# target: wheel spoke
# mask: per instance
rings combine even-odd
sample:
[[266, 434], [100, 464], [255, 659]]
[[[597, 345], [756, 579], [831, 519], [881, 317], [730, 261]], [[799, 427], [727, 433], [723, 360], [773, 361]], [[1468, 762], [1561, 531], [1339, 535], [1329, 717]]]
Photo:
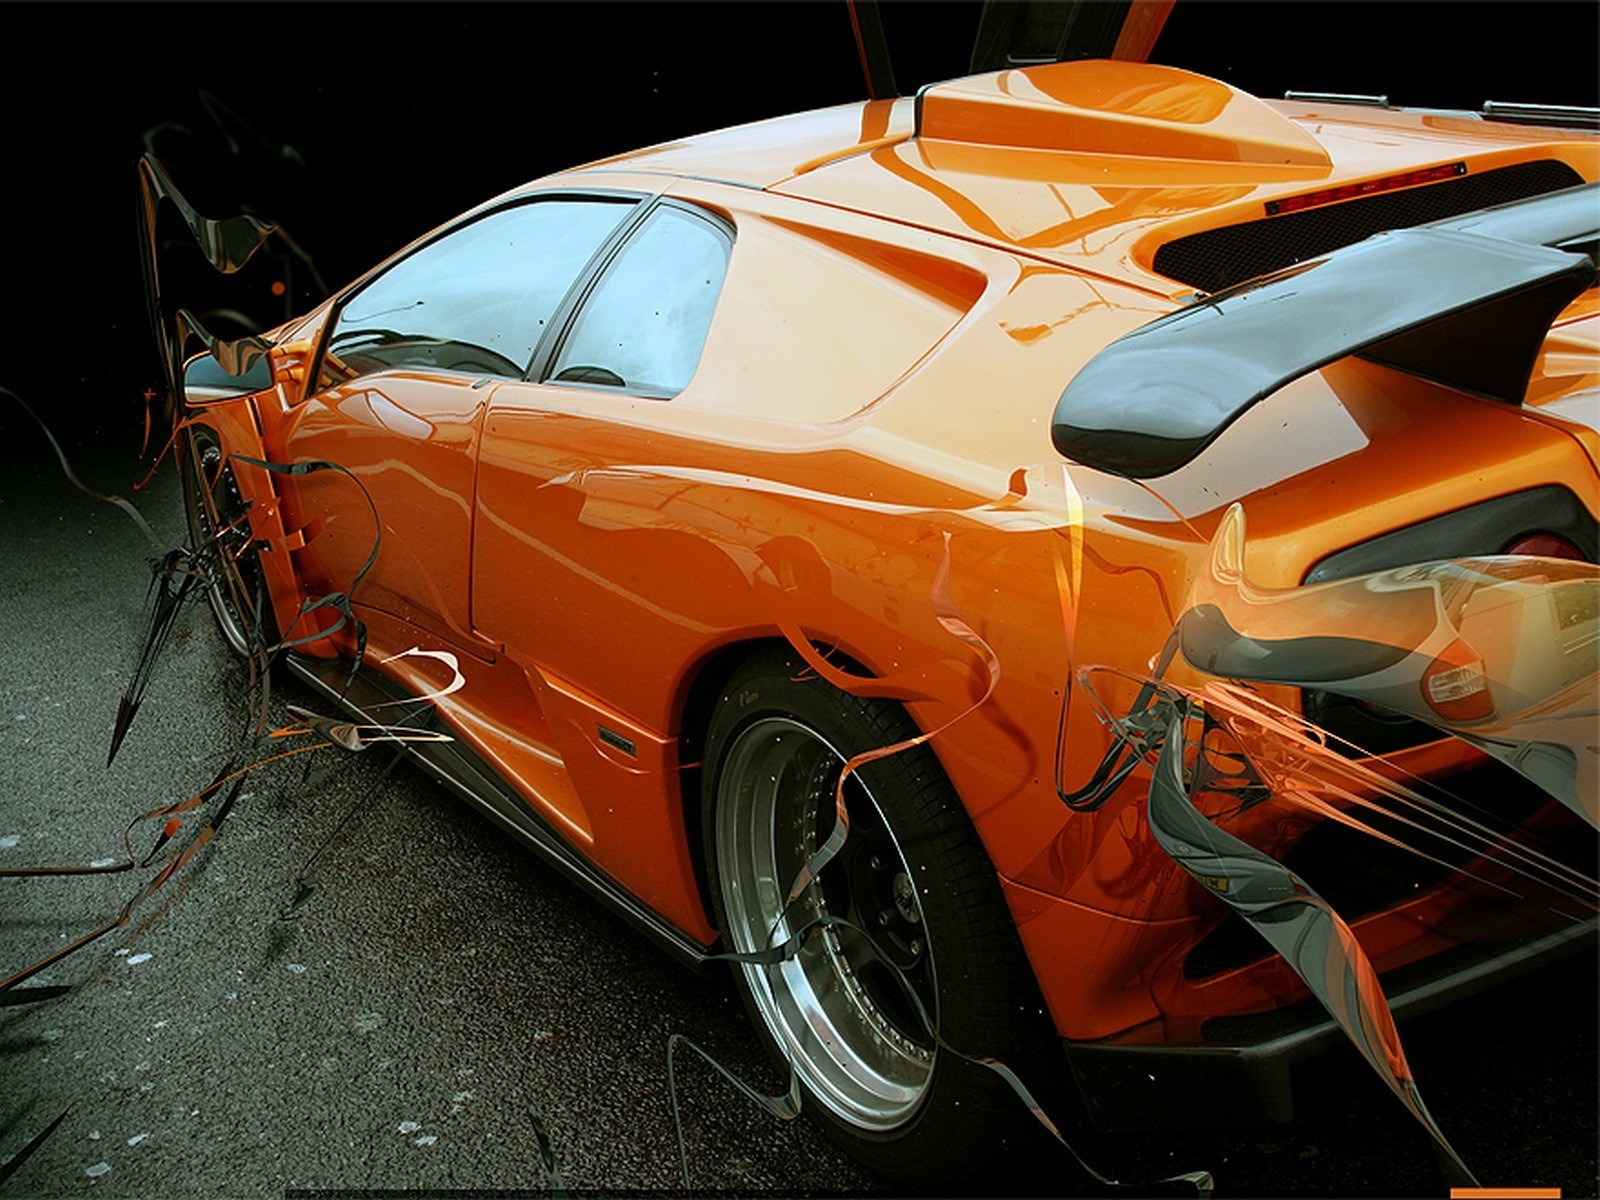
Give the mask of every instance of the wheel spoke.
[[[888, 1129], [904, 1122], [919, 1105], [932, 1077], [932, 1053], [895, 973], [902, 968], [881, 959], [871, 942], [883, 937], [885, 952], [914, 968], [907, 985], [923, 989], [925, 1006], [934, 1004], [932, 953], [910, 954], [906, 945], [920, 930], [920, 912], [913, 896], [904, 914], [895, 903], [894, 883], [909, 876], [903, 855], [866, 784], [857, 775], [845, 787], [850, 830], [841, 849], [788, 913], [782, 906], [788, 883], [832, 832], [835, 820], [834, 788], [846, 757], [806, 726], [788, 717], [767, 717], [751, 723], [731, 742], [718, 783], [717, 850], [730, 936], [737, 950], [764, 949], [774, 928], [783, 936], [816, 916], [838, 917], [807, 941], [794, 960], [771, 967], [744, 967], [756, 1008], [810, 1090], [836, 1114], [862, 1127]], [[890, 913], [891, 928], [876, 927], [884, 912]]]
[[252, 546], [248, 510], [215, 436], [201, 426], [195, 426], [189, 433], [183, 461], [191, 537], [195, 550], [208, 575], [211, 607], [226, 641], [237, 653], [248, 654], [260, 635], [256, 617], [265, 599], [264, 580]]

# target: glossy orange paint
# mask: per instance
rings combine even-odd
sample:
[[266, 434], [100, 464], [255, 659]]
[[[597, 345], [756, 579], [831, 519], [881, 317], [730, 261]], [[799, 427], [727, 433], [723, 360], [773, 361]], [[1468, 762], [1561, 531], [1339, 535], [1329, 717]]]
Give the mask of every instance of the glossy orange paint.
[[[1169, 311], [1192, 289], [1153, 271], [1154, 249], [1177, 236], [1259, 217], [1266, 200], [1449, 161], [1477, 170], [1549, 158], [1600, 178], [1596, 138], [1450, 118], [1258, 101], [1217, 82], [1137, 63], [1096, 62], [1014, 71], [934, 87], [923, 96], [919, 134], [909, 100], [844, 106], [636, 152], [541, 180], [491, 203], [597, 190], [673, 198], [728, 220], [736, 233], [725, 287], [694, 380], [671, 400], [570, 383], [396, 370], [319, 387], [306, 370], [330, 310], [314, 312], [276, 352], [274, 389], [205, 410], [233, 455], [338, 462], [352, 473], [283, 477], [240, 469], [280, 629], [304, 637], [303, 600], [349, 586], [378, 537], [378, 562], [352, 599], [370, 634], [368, 665], [418, 693], [439, 683], [427, 659], [384, 659], [412, 647], [459, 653], [468, 686], [435, 702], [441, 721], [611, 878], [701, 945], [716, 939], [697, 873], [694, 744], [707, 719], [696, 684], [750, 646], [791, 638], [831, 647], [883, 681], [925, 731], [963, 714], [984, 692], [982, 662], [941, 624], [929, 598], [947, 545], [954, 606], [998, 656], [1002, 674], [991, 698], [932, 743], [995, 866], [1058, 1032], [1075, 1040], [1280, 1006], [1305, 995], [1286, 965], [1267, 959], [1194, 982], [1182, 962], [1220, 917], [1148, 833], [1142, 771], [1097, 812], [1070, 812], [1057, 792], [1082, 781], [1112, 742], [1074, 681], [1089, 666], [1142, 675], [1170, 632], [1224, 510], [1240, 501], [1250, 517], [1252, 576], [1286, 588], [1328, 554], [1438, 514], [1529, 487], [1560, 484], [1597, 513], [1595, 300], [1580, 297], [1547, 344], [1524, 410], [1474, 398], [1364, 361], [1343, 360], [1290, 385], [1249, 412], [1194, 462], [1147, 486], [1062, 460], [1050, 442], [1050, 415], [1063, 387], [1102, 346]], [[1464, 880], [1354, 923], [1380, 971], [1456, 943], [1488, 907], [1482, 884]], [[1229, 819], [1231, 833], [1284, 852], [1317, 822], [1303, 811], [1268, 803]], [[1471, 756], [1430, 746], [1394, 757], [1397, 763], [1452, 770]], [[348, 632], [305, 649], [349, 654]], [[1106, 702], [1127, 703], [1134, 684], [1107, 684]], [[1290, 710], [1300, 702], [1291, 688], [1261, 689]]]

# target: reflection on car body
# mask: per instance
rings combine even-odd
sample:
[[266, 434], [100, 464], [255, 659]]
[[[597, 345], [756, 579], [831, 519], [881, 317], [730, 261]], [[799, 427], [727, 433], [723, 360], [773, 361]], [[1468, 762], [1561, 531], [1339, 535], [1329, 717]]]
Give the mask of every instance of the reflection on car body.
[[[757, 1026], [824, 1127], [863, 1161], [906, 1180], [951, 1182], [1031, 1125], [995, 1059], [1041, 1090], [1072, 1077], [1102, 1125], [1197, 1120], [1225, 1088], [1232, 1120], [1287, 1116], [1287, 1064], [1352, 1027], [1298, 1004], [1328, 982], [1231, 932], [1229, 871], [1258, 860], [1342, 896], [1333, 917], [1368, 1026], [1593, 938], [1592, 810], [1550, 774], [1592, 709], [1596, 453], [1595, 138], [1570, 132], [1305, 100], [1265, 103], [1212, 80], [1146, 64], [1089, 61], [1006, 71], [639, 151], [534, 182], [459, 218], [270, 337], [267, 374], [234, 382], [199, 358], [181, 417], [196, 542], [247, 517], [251, 548], [213, 559], [217, 613], [242, 649], [294, 646], [293, 668], [357, 710], [425, 694], [452, 740], [410, 746], [440, 777], [687, 962], [730, 953]], [[1413, 584], [1469, 579], [1519, 607], [1402, 619]], [[1415, 529], [1471, 531], [1305, 585], [1312, 570]], [[1552, 655], [1531, 727], [1472, 729]], [[1175, 828], [1213, 828], [1251, 852], [1204, 869], [1173, 848]], [[1207, 776], [1182, 746], [1196, 720], [1234, 766]], [[1431, 721], [1368, 755], [1364, 729], [1395, 714]], [[1153, 778], [1200, 823], [1152, 826]], [[1399, 1091], [1411, 1082], [1387, 1034], [1368, 1051]], [[1366, 888], [1338, 827], [1386, 864]], [[1424, 790], [1432, 827], [1421, 834], [1395, 815]], [[1482, 749], [1553, 792], [1506, 784]], [[1451, 648], [1491, 625], [1480, 655]]]

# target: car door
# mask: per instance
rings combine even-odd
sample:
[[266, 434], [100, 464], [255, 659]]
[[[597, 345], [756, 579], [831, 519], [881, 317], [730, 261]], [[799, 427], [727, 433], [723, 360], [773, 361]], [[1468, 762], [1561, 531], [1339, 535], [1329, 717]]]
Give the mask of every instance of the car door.
[[[574, 296], [560, 336], [543, 347], [527, 382], [502, 384], [493, 394], [484, 428], [474, 543], [473, 614], [478, 628], [520, 655], [587, 685], [599, 696], [615, 695], [616, 675], [629, 672], [630, 644], [647, 635], [638, 616], [641, 608], [670, 624], [683, 608], [672, 588], [704, 589], [714, 584], [695, 564], [706, 551], [700, 538], [670, 529], [671, 521], [659, 513], [606, 514], [587, 496], [580, 479], [589, 470], [675, 461], [693, 451], [663, 418], [673, 397], [692, 385], [727, 267], [733, 232], [723, 221], [691, 205], [658, 199]], [[669, 571], [660, 569], [662, 555], [682, 555]]]
[[[329, 320], [312, 395], [298, 412], [288, 446], [290, 462], [330, 462], [342, 468], [297, 476], [289, 483], [309, 540], [296, 558], [309, 592], [353, 591], [354, 602], [394, 615], [467, 650], [487, 655], [491, 644], [472, 630], [470, 563], [479, 441], [484, 411], [496, 385], [523, 377], [574, 280], [638, 204], [632, 196], [545, 194], [484, 213], [444, 231], [344, 295]], [[376, 557], [366, 575], [361, 574], [376, 544]]]
[[521, 667], [528, 684], [519, 727], [549, 739], [546, 756], [561, 765], [567, 788], [537, 787], [540, 811], [581, 844], [587, 857], [650, 908], [699, 939], [712, 938], [696, 887], [677, 774], [677, 745], [657, 715], [637, 711], [623, 683], [660, 679], [681, 649], [664, 631], [703, 635], [694, 623], [709, 597], [749, 591], [737, 567], [660, 502], [653, 471], [640, 491], [608, 499], [584, 486], [600, 473], [688, 461], [699, 449], [673, 422], [672, 398], [691, 389], [726, 271], [733, 231], [717, 218], [691, 206], [658, 199], [630, 225], [619, 245], [602, 250], [557, 318], [559, 333], [541, 347], [527, 381], [502, 383], [493, 390], [483, 422], [473, 554], [472, 607], [475, 628], [504, 647], [503, 661]]

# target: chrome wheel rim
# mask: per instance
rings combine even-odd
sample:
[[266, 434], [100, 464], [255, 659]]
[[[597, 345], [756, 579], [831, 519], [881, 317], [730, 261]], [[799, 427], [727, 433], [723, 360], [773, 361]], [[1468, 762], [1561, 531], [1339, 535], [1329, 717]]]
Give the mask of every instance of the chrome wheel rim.
[[846, 757], [813, 730], [790, 717], [766, 717], [744, 726], [729, 745], [718, 780], [715, 835], [719, 881], [729, 937], [734, 949], [747, 953], [778, 945], [821, 916], [841, 921], [815, 929], [795, 956], [780, 964], [740, 964], [755, 1005], [768, 1030], [809, 1091], [838, 1118], [860, 1128], [886, 1132], [912, 1117], [927, 1093], [933, 1075], [934, 1047], [919, 1011], [934, 1016], [933, 962], [916, 885], [905, 855], [869, 789], [853, 773], [845, 787], [851, 830], [838, 854], [791, 906], [784, 901], [801, 867], [832, 830], [835, 821], [834, 788]]
[[206, 574], [208, 599], [223, 638], [234, 652], [246, 656], [252, 651], [251, 627], [239, 605], [259, 599], [259, 567], [254, 558], [246, 507], [230, 468], [224, 463], [221, 449], [213, 434], [202, 426], [193, 426], [188, 437], [189, 515], [195, 553]]

